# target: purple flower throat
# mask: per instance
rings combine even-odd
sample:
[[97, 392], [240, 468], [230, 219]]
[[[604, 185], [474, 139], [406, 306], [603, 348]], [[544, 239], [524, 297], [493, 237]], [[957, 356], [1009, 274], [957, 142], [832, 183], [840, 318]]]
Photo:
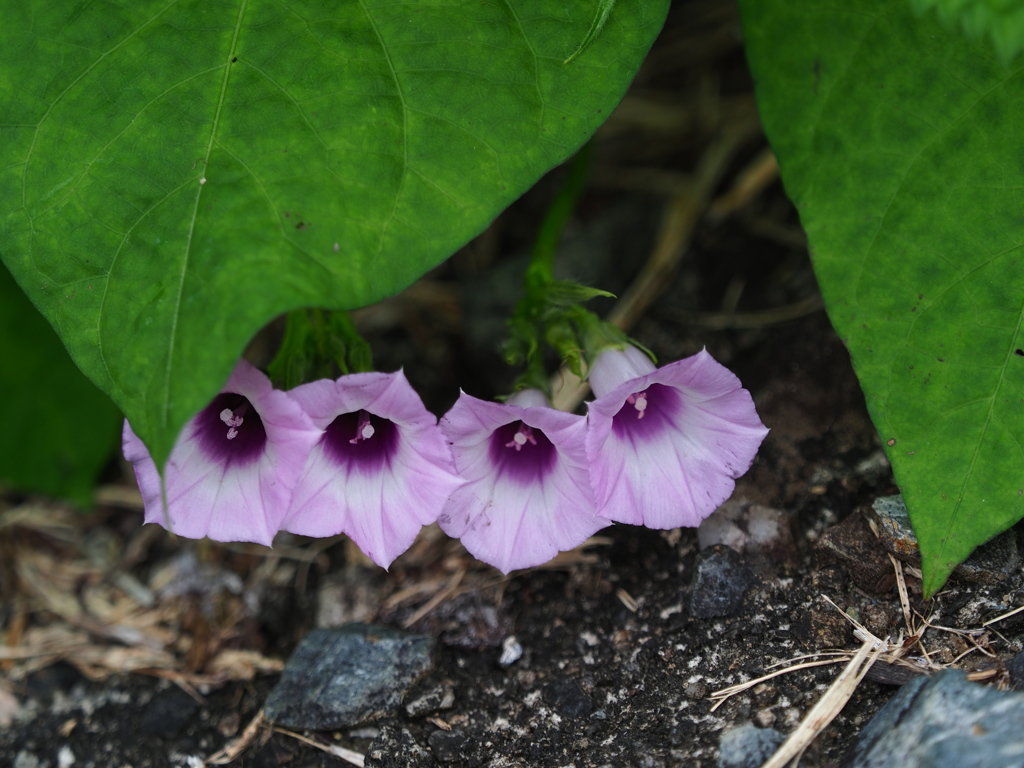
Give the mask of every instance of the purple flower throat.
[[670, 387], [655, 383], [642, 391], [631, 394], [613, 418], [612, 429], [618, 436], [649, 437], [662, 431], [682, 407], [682, 401], [677, 391]]
[[364, 469], [376, 471], [390, 463], [396, 447], [398, 438], [398, 430], [391, 420], [374, 415], [364, 410], [340, 415], [327, 427], [321, 439], [325, 454], [339, 465], [358, 466]]
[[541, 430], [533, 428], [521, 421], [516, 421], [497, 428], [491, 436], [490, 445], [490, 457], [499, 474], [503, 474], [516, 481], [526, 485], [542, 480], [551, 469], [557, 459], [557, 450], [547, 437]]
[[245, 466], [257, 460], [264, 451], [267, 441], [267, 435], [262, 419], [245, 396], [234, 393], [221, 393], [197, 417], [194, 429], [194, 436], [201, 448], [212, 461], [228, 466]]

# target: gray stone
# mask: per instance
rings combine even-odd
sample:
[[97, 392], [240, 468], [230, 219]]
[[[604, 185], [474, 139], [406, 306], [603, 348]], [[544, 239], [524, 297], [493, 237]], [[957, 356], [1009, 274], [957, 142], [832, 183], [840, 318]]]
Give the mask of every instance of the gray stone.
[[1022, 562], [1017, 545], [1016, 537], [1013, 531], [1006, 531], [978, 547], [967, 560], [960, 564], [953, 572], [953, 577], [981, 585], [992, 585], [1002, 582], [1018, 571]]
[[914, 563], [920, 561], [919, 547], [910, 521], [909, 514], [901, 495], [878, 497], [872, 503], [874, 517], [878, 524], [879, 536], [885, 549], [901, 560]]
[[720, 743], [719, 768], [757, 768], [770, 758], [787, 737], [773, 728], [759, 728], [749, 723], [727, 731], [722, 735]]
[[[978, 547], [967, 560], [957, 566], [953, 573], [954, 578], [982, 585], [996, 584], [1010, 577], [1020, 568], [1022, 561], [1013, 531], [1006, 531]], [[878, 497], [871, 506], [878, 524], [880, 538], [885, 549], [901, 560], [916, 566], [920, 566], [920, 554], [917, 540], [912, 528], [908, 512], [901, 495]]]
[[920, 677], [907, 683], [870, 722], [844, 757], [841, 765], [845, 768], [1021, 768], [1024, 764], [1024, 694], [1004, 692], [969, 682], [961, 671], [945, 670], [929, 678]]
[[49, 768], [50, 763], [44, 760], [40, 760], [37, 756], [32, 753], [21, 749], [14, 759], [13, 768]]
[[349, 727], [379, 718], [397, 709], [407, 689], [431, 669], [435, 641], [431, 638], [373, 625], [351, 624], [341, 628], [313, 630], [300, 644], [286, 665], [281, 679], [266, 701], [265, 714], [270, 721], [289, 727], [319, 730]]
[[753, 582], [753, 572], [745, 564], [740, 555], [727, 546], [720, 545], [701, 552], [698, 558], [690, 602], [690, 614], [695, 618], [707, 618], [731, 616], [739, 609], [746, 594]]

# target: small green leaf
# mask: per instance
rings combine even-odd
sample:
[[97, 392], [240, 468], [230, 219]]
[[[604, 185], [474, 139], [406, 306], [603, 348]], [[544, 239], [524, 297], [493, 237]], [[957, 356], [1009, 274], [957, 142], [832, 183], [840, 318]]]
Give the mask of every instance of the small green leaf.
[[618, 5], [589, 49], [568, 67], [563, 58], [586, 36], [602, 0], [503, 0], [484, 2], [349, 0], [229, 0], [220, 3], [137, 0], [131, 3], [0, 0], [0, 255], [27, 294], [57, 329], [79, 367], [119, 405], [162, 466], [182, 425], [217, 393], [253, 334], [273, 317], [301, 307], [354, 309], [398, 292], [486, 227], [501, 210], [585, 142], [620, 100], [664, 20], [669, 0], [636, 0]]
[[120, 434], [121, 418], [113, 403], [77, 370], [54, 332], [28, 300], [5, 268], [0, 264], [0, 426], [0, 481], [19, 488], [68, 498], [84, 506], [90, 505], [96, 477], [110, 459]]
[[783, 4], [746, 0], [741, 3], [748, 49], [764, 125], [779, 159], [785, 184], [807, 230], [815, 268], [832, 322], [848, 346], [873, 419], [881, 435], [921, 545], [927, 594], [933, 594], [970, 551], [1024, 516], [1024, 353], [1024, 198], [1024, 135], [1019, 128], [1024, 109], [1024, 71], [1006, 69], [983, 42], [969, 40], [929, 17], [917, 18], [906, 3], [858, 0], [838, 6], [800, 0]]

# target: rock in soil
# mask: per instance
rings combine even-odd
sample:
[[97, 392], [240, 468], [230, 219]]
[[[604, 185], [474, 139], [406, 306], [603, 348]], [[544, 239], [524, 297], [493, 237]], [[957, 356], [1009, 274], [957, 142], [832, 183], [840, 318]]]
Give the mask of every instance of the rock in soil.
[[746, 724], [726, 731], [722, 736], [720, 744], [719, 768], [759, 768], [778, 748], [787, 737], [773, 728], [759, 728], [751, 724]]
[[1021, 728], [1024, 717], [1024, 694], [1000, 691], [969, 682], [961, 671], [945, 670], [928, 679], [920, 677], [905, 685], [869, 723], [842, 761], [843, 768], [1009, 768], [1024, 765], [1024, 733]]
[[[1022, 561], [1018, 548], [1017, 539], [1014, 531], [1006, 531], [977, 548], [966, 561], [957, 566], [953, 573], [954, 578], [982, 585], [992, 585], [1006, 580], [1019, 570]], [[873, 502], [872, 507], [879, 530], [879, 537], [886, 550], [905, 562], [920, 568], [920, 552], [907, 509], [900, 494], [880, 497]]]
[[341, 628], [313, 630], [300, 644], [286, 665], [280, 681], [268, 699], [265, 709], [268, 720], [288, 727], [320, 730], [348, 727], [384, 716], [397, 709], [407, 689], [431, 669], [435, 639], [379, 626], [351, 624]]
[[838, 524], [831, 527], [822, 536], [815, 549], [816, 562], [819, 568], [835, 564], [842, 564], [855, 585], [866, 592], [878, 594], [889, 592], [895, 584], [895, 574], [891, 562], [861, 513], [856, 511]]
[[744, 597], [752, 585], [754, 575], [738, 553], [729, 547], [720, 545], [708, 550], [702, 551], [699, 555], [690, 603], [690, 616], [701, 619], [732, 616], [740, 607]]

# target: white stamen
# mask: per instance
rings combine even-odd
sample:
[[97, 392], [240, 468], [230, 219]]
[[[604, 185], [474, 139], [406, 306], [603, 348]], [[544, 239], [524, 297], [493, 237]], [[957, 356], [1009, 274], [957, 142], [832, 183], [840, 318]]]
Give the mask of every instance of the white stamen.
[[635, 406], [638, 413], [638, 419], [644, 418], [643, 417], [648, 404], [645, 392], [637, 394]]
[[229, 428], [227, 435], [228, 440], [234, 439], [238, 434], [236, 427], [241, 426], [244, 420], [242, 416], [238, 416], [230, 409], [226, 408], [220, 412], [219, 417]]
[[537, 444], [532, 432], [532, 428], [526, 425], [521, 424], [518, 430], [511, 441], [505, 447], [514, 448], [518, 453], [522, 448], [528, 442], [533, 445]]
[[375, 433], [375, 429], [370, 422], [369, 416], [365, 412], [361, 412], [356, 432], [356, 437], [348, 441], [353, 445], [357, 444], [362, 440], [370, 439]]

